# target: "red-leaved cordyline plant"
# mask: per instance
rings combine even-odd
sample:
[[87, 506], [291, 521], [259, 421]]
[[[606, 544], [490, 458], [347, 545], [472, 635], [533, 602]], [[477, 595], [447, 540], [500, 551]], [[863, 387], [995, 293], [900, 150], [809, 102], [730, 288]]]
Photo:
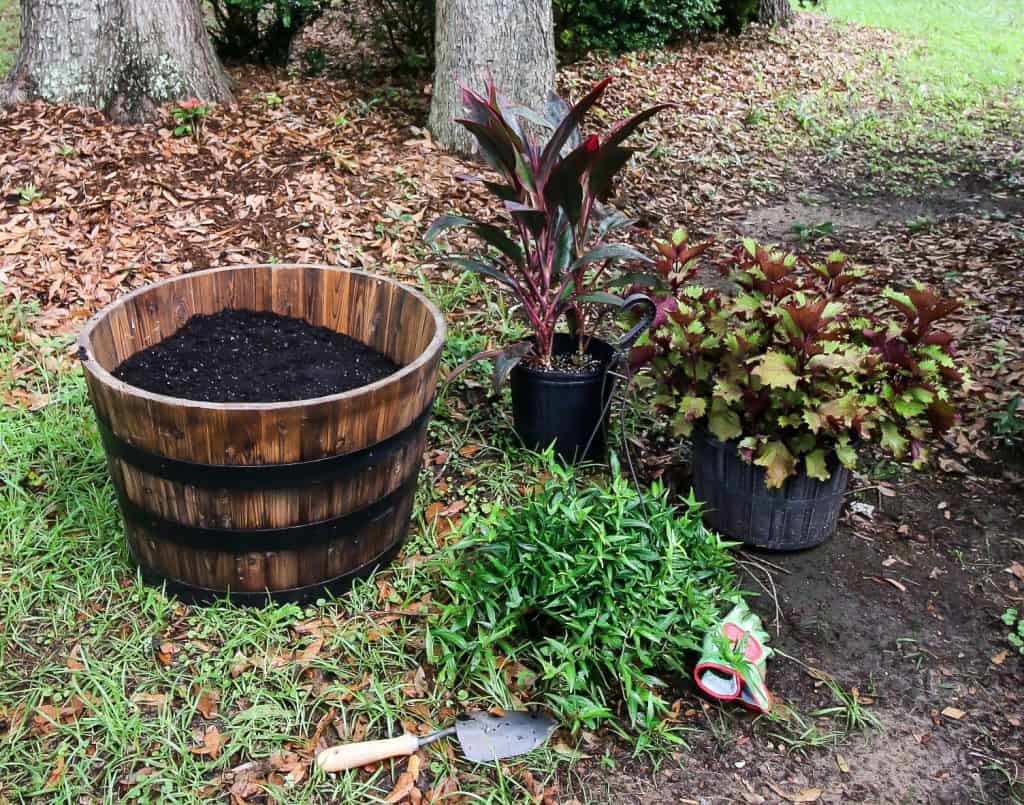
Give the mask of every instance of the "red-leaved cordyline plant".
[[780, 487], [800, 470], [817, 479], [827, 479], [837, 462], [851, 468], [857, 463], [856, 444], [873, 441], [899, 459], [909, 456], [917, 467], [927, 460], [926, 440], [949, 431], [956, 419], [952, 400], [970, 387], [966, 372], [956, 359], [952, 335], [934, 326], [961, 306], [959, 300], [943, 299], [922, 285], [902, 291], [886, 289], [882, 295], [895, 310], [872, 312], [851, 298], [851, 291], [867, 272], [836, 251], [820, 263], [747, 240], [716, 263], [721, 273], [739, 286], [737, 295], [729, 296], [695, 282], [698, 259], [710, 244], [690, 245], [683, 229], [658, 247], [663, 257], [655, 267], [671, 291], [658, 302], [660, 315], [647, 335], [647, 342], [634, 350], [633, 365], [648, 364], [646, 383], [655, 389], [654, 403], [668, 415], [674, 433], [688, 437], [695, 426], [705, 427], [720, 441], [734, 441], [740, 457], [765, 469], [767, 486]]
[[[474, 135], [484, 160], [501, 176], [501, 181], [487, 181], [475, 176], [467, 179], [482, 182], [501, 202], [511, 224], [511, 233], [502, 226], [448, 214], [434, 221], [424, 238], [430, 243], [442, 232], [455, 226], [470, 230], [486, 246], [483, 255], [450, 257], [448, 262], [495, 279], [516, 296], [535, 335], [530, 345], [515, 345], [503, 351], [499, 364], [506, 372], [520, 358], [529, 353], [537, 365], [550, 369], [556, 328], [562, 316], [566, 316], [584, 351], [587, 304], [621, 305], [622, 299], [602, 289], [632, 284], [637, 277], [610, 277], [610, 268], [618, 261], [651, 262], [644, 254], [626, 245], [606, 242], [608, 233], [636, 222], [617, 214], [595, 221], [596, 202], [607, 197], [616, 176], [635, 151], [622, 145], [641, 124], [669, 105], [662, 103], [614, 125], [605, 135], [579, 136], [581, 125], [610, 83], [610, 77], [600, 82], [559, 120], [544, 120], [529, 110], [509, 105], [493, 84], [488, 84], [483, 95], [463, 86], [466, 117], [458, 121]], [[541, 146], [532, 131], [521, 127], [519, 118], [554, 130], [549, 140]], [[500, 264], [487, 253], [488, 248], [500, 254]]]

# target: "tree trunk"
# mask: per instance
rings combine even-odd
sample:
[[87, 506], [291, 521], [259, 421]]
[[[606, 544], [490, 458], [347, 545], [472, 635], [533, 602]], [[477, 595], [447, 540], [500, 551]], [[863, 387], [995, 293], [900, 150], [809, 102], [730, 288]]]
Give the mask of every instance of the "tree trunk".
[[462, 113], [460, 82], [480, 91], [487, 80], [493, 80], [500, 91], [514, 102], [539, 111], [554, 87], [555, 57], [552, 0], [438, 0], [436, 8], [436, 63], [429, 126], [436, 140], [449, 149], [464, 155], [473, 155], [475, 144], [469, 134], [453, 120]]
[[157, 105], [173, 100], [194, 97], [213, 102], [228, 102], [231, 98], [231, 84], [213, 51], [197, 0], [21, 0], [21, 44], [18, 57], [5, 87], [0, 88], [0, 102], [12, 103], [35, 97], [54, 102], [97, 107], [121, 122], [139, 122], [152, 117]]
[[758, 19], [759, 23], [783, 27], [788, 26], [794, 19], [794, 13], [789, 0], [760, 0]]

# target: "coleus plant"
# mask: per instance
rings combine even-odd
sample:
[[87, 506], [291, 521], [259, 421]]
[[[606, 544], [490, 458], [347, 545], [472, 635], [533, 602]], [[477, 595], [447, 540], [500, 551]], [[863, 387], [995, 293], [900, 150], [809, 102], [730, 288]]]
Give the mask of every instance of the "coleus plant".
[[705, 426], [718, 440], [735, 441], [740, 457], [766, 469], [766, 485], [777, 488], [800, 470], [817, 479], [828, 480], [837, 461], [852, 469], [857, 460], [856, 444], [873, 441], [899, 459], [909, 456], [917, 468], [927, 460], [926, 439], [946, 433], [955, 423], [954, 392], [969, 388], [969, 379], [956, 360], [952, 334], [935, 326], [961, 306], [959, 301], [942, 298], [924, 286], [882, 292], [887, 309], [874, 313], [850, 295], [867, 272], [836, 251], [821, 263], [746, 240], [714, 265], [739, 288], [734, 297], [694, 282], [700, 259], [711, 243], [691, 244], [684, 229], [657, 246], [662, 256], [655, 267], [670, 290], [659, 299], [659, 315], [644, 344], [633, 351], [633, 365], [648, 364], [645, 383], [655, 388], [654, 402], [670, 415], [673, 432], [688, 437], [695, 426]]
[[[610, 232], [634, 225], [635, 221], [614, 213], [597, 221], [598, 202], [607, 197], [616, 177], [636, 150], [622, 144], [645, 122], [669, 104], [656, 105], [612, 126], [606, 134], [581, 137], [582, 125], [611, 82], [610, 77], [597, 84], [575, 106], [549, 104], [547, 108], [565, 111], [550, 121], [524, 108], [510, 105], [490, 82], [482, 95], [464, 86], [462, 93], [466, 116], [458, 121], [473, 135], [485, 160], [499, 175], [500, 181], [461, 177], [482, 183], [501, 203], [505, 221], [499, 224], [448, 214], [435, 220], [424, 237], [432, 243], [444, 230], [466, 228], [483, 244], [482, 252], [448, 257], [450, 263], [495, 279], [517, 298], [533, 332], [532, 340], [478, 356], [498, 357], [499, 372], [506, 371], [526, 356], [538, 367], [551, 369], [555, 331], [563, 316], [578, 339], [578, 356], [583, 359], [588, 331], [588, 304], [622, 305], [623, 300], [609, 290], [636, 282], [639, 276], [613, 276], [612, 267], [621, 262], [650, 263], [648, 256], [625, 244], [607, 242]], [[547, 142], [540, 145], [535, 132], [539, 128], [553, 130]]]

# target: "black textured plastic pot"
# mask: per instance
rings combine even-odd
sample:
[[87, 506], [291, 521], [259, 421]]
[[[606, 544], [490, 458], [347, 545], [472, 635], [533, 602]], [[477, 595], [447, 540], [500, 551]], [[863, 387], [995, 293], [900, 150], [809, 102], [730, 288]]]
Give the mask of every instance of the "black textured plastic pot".
[[705, 429], [697, 429], [693, 436], [693, 484], [695, 495], [706, 507], [704, 519], [707, 526], [727, 537], [757, 547], [782, 551], [801, 550], [819, 545], [833, 536], [850, 478], [849, 470], [837, 463], [829, 480], [821, 481], [802, 474], [792, 477], [779, 489], [765, 487], [765, 469], [743, 461], [737, 453], [736, 442], [721, 442]]
[[[567, 461], [599, 460], [605, 455], [607, 418], [605, 410], [615, 384], [615, 379], [607, 371], [615, 352], [607, 342], [591, 337], [588, 353], [601, 362], [600, 367], [586, 373], [543, 371], [520, 364], [513, 368], [510, 375], [515, 431], [529, 449], [542, 450], [553, 442], [556, 454]], [[556, 334], [554, 345], [555, 354], [566, 354], [576, 349], [577, 339], [566, 334]]]

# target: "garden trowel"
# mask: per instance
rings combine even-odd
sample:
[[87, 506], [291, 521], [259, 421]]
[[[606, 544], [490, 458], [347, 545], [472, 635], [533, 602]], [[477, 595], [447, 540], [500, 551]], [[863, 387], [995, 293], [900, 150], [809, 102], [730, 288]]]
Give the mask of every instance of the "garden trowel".
[[454, 726], [423, 737], [407, 734], [395, 738], [341, 745], [323, 750], [317, 757], [317, 763], [323, 771], [334, 772], [360, 767], [393, 757], [411, 755], [419, 749], [442, 738], [456, 736], [466, 757], [473, 762], [487, 762], [527, 753], [543, 744], [558, 725], [551, 718], [540, 713], [525, 711], [511, 711], [499, 716], [486, 712], [469, 712], [458, 715]]

